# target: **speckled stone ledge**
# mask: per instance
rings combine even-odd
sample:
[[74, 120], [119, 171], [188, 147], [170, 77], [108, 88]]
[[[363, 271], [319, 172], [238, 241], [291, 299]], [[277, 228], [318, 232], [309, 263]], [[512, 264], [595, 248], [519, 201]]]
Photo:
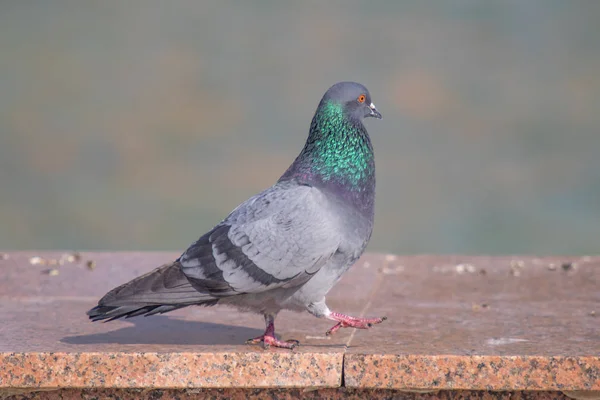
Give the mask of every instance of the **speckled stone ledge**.
[[344, 380], [347, 387], [358, 388], [378, 388], [401, 389], [419, 388], [467, 390], [522, 391], [557, 390], [572, 390], [595, 391], [600, 390], [600, 365], [598, 357], [551, 357], [529, 356], [476, 356], [466, 357], [462, 356], [376, 355], [367, 355], [347, 354], [345, 358]]
[[276, 387], [335, 387], [340, 385], [341, 379], [342, 354], [281, 352], [277, 353], [260, 352], [242, 353], [232, 353], [59, 353], [0, 353], [0, 363], [3, 374], [0, 378], [0, 387], [85, 388], [107, 387], [118, 388], [172, 388], [199, 387], [222, 388], [226, 387], [249, 388]]
[[597, 397], [577, 397], [578, 393], [573, 397], [561, 392], [541, 391], [518, 392], [463, 391], [459, 390], [447, 391], [434, 391], [427, 393], [420, 393], [407, 391], [375, 389], [374, 390], [339, 388], [313, 389], [303, 389], [296, 389], [64, 389], [41, 391], [32, 391], [25, 389], [0, 391], [0, 399], [4, 396], [4, 400], [61, 400], [94, 399], [136, 400], [141, 399], [182, 400], [292, 400], [296, 399], [313, 400], [336, 400], [340, 399], [353, 400], [469, 400], [515, 400], [519, 399], [530, 400], [593, 400], [600, 397], [600, 393], [593, 394]]
[[600, 257], [517, 257], [423, 256], [404, 257], [370, 254], [363, 257], [331, 292], [327, 300], [332, 309], [353, 315], [388, 316], [388, 320], [368, 331], [347, 329], [328, 339], [323, 334], [332, 324], [306, 314], [282, 312], [277, 321], [277, 331], [282, 337], [299, 339], [303, 345], [294, 352], [243, 345], [246, 339], [262, 333], [263, 323], [261, 317], [225, 308], [188, 307], [163, 316], [91, 324], [84, 314], [106, 291], [177, 256], [173, 253], [104, 253], [0, 252], [0, 398], [17, 390], [25, 399], [32, 390], [49, 389], [38, 396], [74, 396], [74, 389], [120, 398], [140, 390], [162, 389], [146, 393], [167, 398], [186, 398], [190, 390], [226, 390], [209, 393], [245, 394], [257, 398], [288, 398], [299, 390], [322, 394], [326, 398], [356, 398], [358, 392], [371, 398], [388, 398], [428, 396], [414, 392], [441, 390], [463, 398], [500, 398], [515, 390], [529, 398], [558, 398], [565, 393], [574, 398], [600, 398], [600, 364]]

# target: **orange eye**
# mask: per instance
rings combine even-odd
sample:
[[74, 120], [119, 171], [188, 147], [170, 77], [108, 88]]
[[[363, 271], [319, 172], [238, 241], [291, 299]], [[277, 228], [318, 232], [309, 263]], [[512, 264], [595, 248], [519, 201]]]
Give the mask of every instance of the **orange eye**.
[[358, 102], [360, 103], [364, 103], [366, 99], [366, 96], [363, 94], [361, 94], [357, 99]]

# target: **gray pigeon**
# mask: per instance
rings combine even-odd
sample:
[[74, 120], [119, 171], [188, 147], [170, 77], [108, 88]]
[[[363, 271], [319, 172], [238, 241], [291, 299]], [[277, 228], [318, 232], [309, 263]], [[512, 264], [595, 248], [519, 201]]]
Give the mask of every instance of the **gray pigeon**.
[[293, 349], [299, 342], [294, 340], [282, 341], [275, 336], [274, 321], [280, 310], [307, 311], [317, 317], [337, 322], [326, 334], [331, 334], [343, 327], [366, 329], [386, 318], [357, 318], [330, 311], [324, 297], [363, 252], [371, 236], [374, 221], [375, 169], [373, 147], [362, 119], [368, 117], [381, 118], [365, 86], [352, 82], [342, 82], [334, 85], [323, 96], [312, 120], [308, 138], [301, 152], [289, 168], [273, 186], [242, 203], [225, 219], [195, 242], [177, 259], [110, 291], [87, 314], [94, 321], [163, 313], [191, 305], [209, 306], [222, 304], [262, 314], [266, 323], [266, 333], [247, 342]]

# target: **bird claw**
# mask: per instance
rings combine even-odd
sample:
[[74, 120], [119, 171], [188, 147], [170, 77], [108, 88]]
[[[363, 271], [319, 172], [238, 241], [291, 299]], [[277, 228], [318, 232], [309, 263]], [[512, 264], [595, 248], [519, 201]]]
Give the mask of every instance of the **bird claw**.
[[340, 328], [344, 328], [348, 327], [360, 329], [368, 329], [375, 325], [387, 320], [387, 317], [385, 316], [378, 318], [361, 318], [353, 317], [337, 313], [332, 313], [329, 318], [339, 322], [331, 328], [326, 332], [326, 336], [330, 336], [337, 332]]
[[326, 336], [330, 336], [334, 334], [338, 330], [342, 327], [342, 322], [338, 323], [334, 326], [328, 330], [327, 330], [325, 334]]
[[261, 336], [247, 340], [245, 344], [250, 344], [250, 345], [263, 343], [263, 348], [266, 349], [271, 348], [269, 347], [286, 348], [292, 350], [301, 344], [298, 340], [291, 340], [283, 341], [276, 339], [274, 336], [264, 335]]
[[261, 336], [259, 337], [253, 338], [246, 340], [245, 344], [250, 345], [258, 344], [262, 342], [263, 342], [263, 336]]

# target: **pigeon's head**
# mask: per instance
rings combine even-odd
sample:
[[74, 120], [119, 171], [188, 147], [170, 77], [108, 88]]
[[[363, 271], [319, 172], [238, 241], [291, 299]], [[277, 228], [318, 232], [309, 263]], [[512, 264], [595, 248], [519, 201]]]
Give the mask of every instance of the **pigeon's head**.
[[321, 104], [330, 103], [338, 104], [343, 107], [345, 113], [351, 118], [361, 120], [367, 117], [374, 117], [380, 119], [383, 117], [372, 102], [370, 94], [366, 87], [356, 82], [339, 82], [329, 88], [323, 97]]

